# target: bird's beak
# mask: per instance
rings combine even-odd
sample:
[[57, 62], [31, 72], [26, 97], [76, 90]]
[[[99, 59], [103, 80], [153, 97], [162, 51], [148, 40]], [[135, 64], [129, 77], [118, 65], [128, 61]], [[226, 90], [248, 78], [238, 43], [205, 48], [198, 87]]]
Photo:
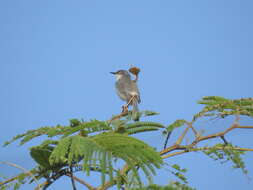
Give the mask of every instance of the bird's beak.
[[109, 72], [112, 74], [116, 74], [116, 72]]

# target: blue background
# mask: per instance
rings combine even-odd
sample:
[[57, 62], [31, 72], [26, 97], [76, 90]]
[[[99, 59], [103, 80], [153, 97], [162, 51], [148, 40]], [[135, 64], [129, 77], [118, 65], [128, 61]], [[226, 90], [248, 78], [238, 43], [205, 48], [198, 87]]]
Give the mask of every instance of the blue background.
[[[113, 114], [120, 112], [122, 103], [115, 93], [114, 88], [114, 78], [108, 72], [120, 69], [128, 69], [132, 64], [141, 68], [139, 84], [142, 99], [141, 110], [154, 110], [162, 113], [153, 119], [167, 125], [175, 120], [180, 118], [191, 119], [192, 115], [200, 110], [202, 106], [195, 104], [202, 96], [215, 95], [231, 98], [252, 97], [253, 45], [253, 29], [252, 25], [253, 13], [253, 1], [249, 0], [240, 1], [236, 0], [189, 0], [165, 1], [137, 0], [120, 1], [50, 0], [37, 1], [31, 0], [9, 0], [0, 2], [0, 104], [1, 132], [0, 137], [1, 143], [22, 132], [42, 126], [52, 126], [58, 124], [68, 124], [68, 120], [72, 118], [97, 119], [106, 120]], [[200, 190], [225, 189], [240, 189], [249, 190], [253, 188], [253, 182], [243, 175], [240, 170], [231, 169], [231, 164], [221, 164], [213, 161], [200, 153], [192, 153], [167, 159], [168, 164], [177, 163], [189, 169], [186, 175], [189, 179], [190, 185]], [[0, 161], [9, 161], [20, 165], [28, 169], [32, 168], [35, 164], [29, 157], [27, 147], [40, 143], [39, 139], [20, 147], [16, 143], [0, 150]], [[228, 134], [228, 140], [244, 147], [252, 147], [253, 130], [239, 130]], [[231, 124], [232, 118], [225, 121], [200, 121], [198, 125], [206, 130], [206, 134], [224, 129]], [[139, 137], [161, 150], [164, 139], [160, 133], [149, 133]], [[157, 184], [166, 184], [173, 178], [168, 171], [163, 171], [155, 178]], [[70, 180], [66, 177], [53, 185], [48, 189], [71, 189]], [[0, 165], [1, 174], [14, 175], [19, 170], [4, 165]], [[252, 153], [248, 153], [245, 158], [250, 178], [253, 174]], [[242, 124], [252, 125], [252, 119], [242, 118]], [[33, 189], [35, 185], [28, 185], [20, 189]], [[170, 142], [174, 140], [179, 133], [175, 132]], [[97, 184], [94, 177], [87, 180]]]

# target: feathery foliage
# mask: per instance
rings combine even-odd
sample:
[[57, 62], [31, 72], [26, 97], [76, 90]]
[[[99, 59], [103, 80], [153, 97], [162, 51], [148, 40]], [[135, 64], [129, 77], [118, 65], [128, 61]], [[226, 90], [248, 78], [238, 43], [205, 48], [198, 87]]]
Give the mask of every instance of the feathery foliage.
[[[165, 186], [154, 185], [152, 176], [156, 175], [157, 169], [167, 167], [163, 159], [189, 152], [199, 151], [202, 152], [214, 160], [218, 160], [222, 163], [229, 161], [233, 163], [233, 168], [240, 168], [244, 174], [248, 174], [244, 162], [241, 156], [246, 152], [253, 149], [242, 148], [238, 147], [231, 143], [227, 143], [225, 136], [229, 131], [238, 128], [243, 128], [248, 129], [253, 128], [253, 126], [239, 126], [239, 116], [244, 116], [253, 117], [253, 98], [244, 98], [232, 100], [216, 96], [203, 97], [199, 102], [205, 106], [199, 113], [195, 114], [190, 122], [180, 118], [168, 126], [157, 122], [149, 121], [133, 121], [131, 112], [125, 115], [115, 116], [111, 120], [105, 121], [93, 120], [87, 121], [75, 119], [71, 119], [69, 125], [45, 126], [34, 130], [30, 130], [14, 137], [9, 141], [5, 142], [4, 147], [15, 141], [19, 140], [21, 145], [25, 144], [33, 139], [43, 135], [48, 138], [39, 144], [30, 148], [30, 155], [38, 165], [30, 172], [35, 176], [37, 180], [46, 180], [42, 185], [44, 190], [62, 176], [72, 176], [74, 172], [81, 171], [88, 175], [94, 172], [99, 172], [101, 177], [101, 185], [96, 188], [88, 188], [96, 190], [105, 190], [115, 185], [119, 188], [126, 188], [132, 190], [195, 190], [187, 185], [188, 181], [184, 174], [187, 170], [176, 164], [170, 165], [169, 172], [183, 183], [173, 182]], [[166, 148], [160, 152], [156, 152], [155, 148], [136, 138], [130, 135], [154, 131], [159, 131], [167, 134], [166, 144], [171, 132], [180, 127], [185, 129], [173, 145]], [[229, 128], [222, 132], [205, 136], [194, 128], [195, 123], [200, 117], [210, 118], [214, 117], [223, 119], [229, 116], [234, 116], [236, 124], [234, 122]], [[26, 173], [22, 173], [9, 181], [0, 182], [0, 190], [5, 190], [10, 186], [16, 190], [24, 183], [33, 183], [34, 179]], [[210, 140], [208, 139], [221, 138], [225, 144], [218, 143], [214, 146], [208, 147], [200, 147], [198, 142]], [[195, 139], [185, 145], [180, 145], [189, 131], [193, 132]], [[138, 113], [138, 118], [153, 116], [159, 113], [151, 111], [143, 111]], [[143, 182], [143, 176], [148, 180], [149, 185], [145, 186]]]
[[[141, 184], [139, 172], [136, 168], [137, 165], [149, 179], [150, 177], [155, 174], [155, 169], [160, 168], [163, 162], [158, 152], [144, 142], [129, 136], [128, 135], [163, 128], [163, 125], [153, 122], [133, 122], [127, 117], [123, 120], [117, 120], [113, 122], [93, 120], [86, 122], [82, 120], [74, 119], [70, 119], [70, 125], [66, 126], [58, 125], [54, 127], [42, 127], [36, 130], [30, 130], [20, 135], [15, 136], [12, 140], [5, 143], [4, 146], [5, 146], [17, 140], [20, 140], [20, 146], [38, 136], [46, 135], [49, 139], [44, 140], [41, 144], [30, 148], [30, 155], [38, 165], [36, 174], [38, 179], [43, 178], [50, 178], [56, 173], [68, 173], [68, 167], [81, 163], [82, 171], [89, 175], [91, 171], [95, 170], [101, 173], [101, 183], [104, 184], [106, 179], [110, 179], [112, 181], [119, 174], [119, 170], [115, 168], [117, 164], [116, 160], [123, 160], [128, 166], [130, 171], [134, 174], [133, 177]], [[156, 112], [146, 111], [141, 115], [146, 116], [151, 116], [156, 114]], [[122, 182], [122, 178], [118, 177], [116, 182], [120, 185]], [[124, 130], [119, 130], [124, 127]]]
[[60, 136], [64, 137], [69, 136], [75, 133], [80, 132], [83, 134], [81, 135], [86, 135], [97, 132], [106, 131], [111, 130], [110, 126], [105, 122], [104, 121], [92, 120], [88, 122], [80, 121], [76, 119], [72, 119], [69, 126], [64, 126], [58, 125], [54, 127], [42, 127], [38, 129], [34, 130], [30, 130], [25, 133], [16, 136], [10, 141], [5, 142], [4, 146], [5, 146], [17, 140], [21, 139], [20, 144], [20, 146], [36, 137], [42, 136], [43, 135], [47, 135], [47, 137], [51, 137]]
[[218, 160], [222, 163], [224, 163], [228, 161], [232, 161], [233, 165], [233, 168], [240, 168], [244, 174], [247, 174], [248, 172], [246, 168], [242, 158], [241, 159], [241, 155], [243, 155], [246, 153], [242, 151], [235, 150], [233, 145], [231, 144], [223, 145], [225, 144], [217, 144], [210, 149], [206, 151], [203, 151], [205, 154], [214, 160]]
[[178, 182], [172, 182], [168, 185], [163, 186], [159, 185], [153, 184], [146, 187], [140, 188], [133, 188], [129, 190], [197, 190], [195, 189], [190, 187], [184, 184], [182, 184]]
[[182, 119], [178, 119], [180, 120], [177, 120], [171, 124], [167, 127], [167, 132], [171, 132], [176, 128], [178, 128], [184, 125], [185, 125], [186, 121]]
[[242, 115], [246, 116], [253, 117], [253, 98], [244, 98], [232, 100], [217, 96], [206, 96], [208, 97], [204, 97], [197, 103], [202, 104], [206, 105], [205, 106], [203, 110], [195, 115], [193, 119], [194, 120], [195, 120], [200, 117], [205, 116], [214, 116], [223, 118], [227, 116], [234, 115]]

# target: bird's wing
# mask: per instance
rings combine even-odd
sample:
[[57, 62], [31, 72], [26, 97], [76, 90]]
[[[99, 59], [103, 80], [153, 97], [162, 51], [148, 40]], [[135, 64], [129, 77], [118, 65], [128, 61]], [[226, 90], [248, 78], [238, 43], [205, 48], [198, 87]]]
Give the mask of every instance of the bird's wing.
[[126, 89], [126, 84], [121, 81], [117, 81], [115, 84], [116, 90], [118, 95], [123, 101], [127, 101], [129, 98], [129, 96]]
[[115, 83], [116, 87], [118, 96], [123, 100], [128, 102], [134, 96], [138, 97], [137, 98], [137, 102], [139, 103], [141, 102], [139, 90], [137, 85], [135, 81], [133, 81], [130, 79], [125, 79], [125, 81], [120, 80]]

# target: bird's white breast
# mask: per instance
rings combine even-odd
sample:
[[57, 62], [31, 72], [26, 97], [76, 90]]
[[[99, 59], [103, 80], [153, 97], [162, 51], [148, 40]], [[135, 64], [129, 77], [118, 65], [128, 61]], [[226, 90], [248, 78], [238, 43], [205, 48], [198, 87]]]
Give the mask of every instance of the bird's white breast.
[[115, 76], [117, 81], [121, 79], [122, 77], [122, 75], [116, 74]]
[[130, 91], [132, 92], [129, 92], [131, 96], [138, 96], [138, 93], [134, 91]]

